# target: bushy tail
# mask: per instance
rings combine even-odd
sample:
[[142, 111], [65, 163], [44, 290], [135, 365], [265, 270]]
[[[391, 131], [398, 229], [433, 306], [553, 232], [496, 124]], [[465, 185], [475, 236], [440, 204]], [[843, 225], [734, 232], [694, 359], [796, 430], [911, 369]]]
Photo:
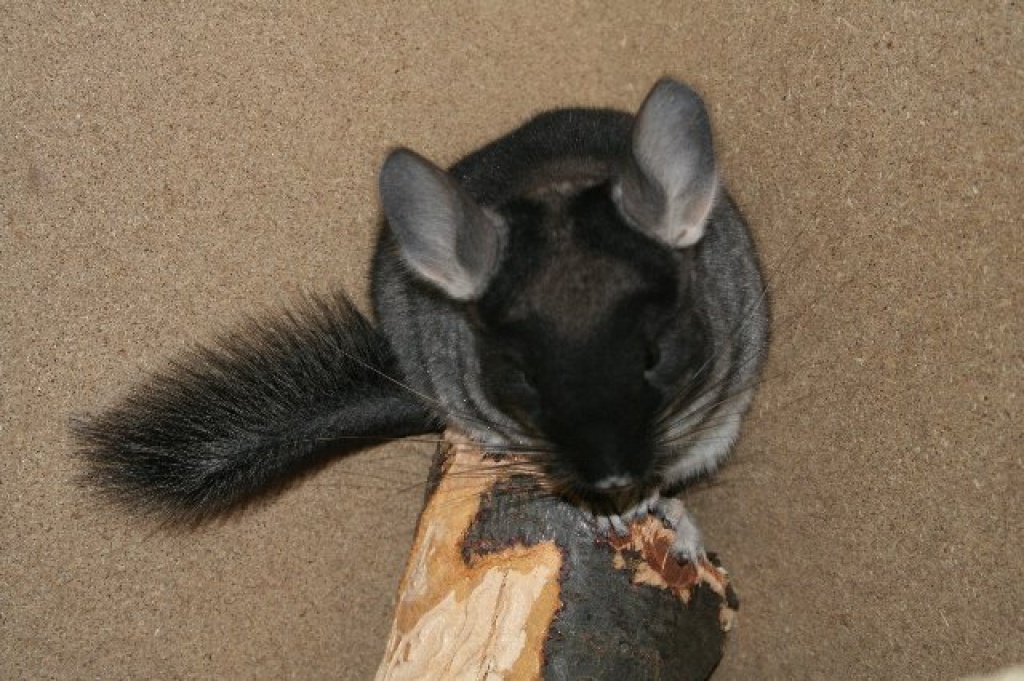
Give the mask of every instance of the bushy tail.
[[387, 341], [343, 295], [307, 300], [297, 309], [274, 321], [250, 320], [241, 328], [209, 347], [193, 350], [135, 388], [120, 404], [97, 417], [77, 420], [71, 426], [87, 463], [86, 481], [108, 496], [136, 510], [174, 519], [197, 520], [234, 506], [279, 483], [328, 455], [365, 446], [377, 440], [436, 431], [440, 425], [422, 400], [400, 385], [402, 380]]

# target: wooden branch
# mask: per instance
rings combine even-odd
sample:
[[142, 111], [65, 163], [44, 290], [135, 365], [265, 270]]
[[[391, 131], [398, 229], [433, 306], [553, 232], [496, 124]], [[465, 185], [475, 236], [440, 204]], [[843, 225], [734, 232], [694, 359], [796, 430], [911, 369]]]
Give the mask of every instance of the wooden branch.
[[652, 516], [632, 524], [628, 537], [599, 536], [592, 520], [583, 510], [539, 490], [537, 482], [522, 477], [523, 466], [492, 457], [449, 433], [435, 460], [433, 482], [399, 591], [397, 608], [384, 659], [377, 672], [378, 681], [446, 679], [706, 679], [721, 659], [725, 637], [738, 604], [724, 572], [710, 563], [680, 564], [669, 555], [674, 533]]

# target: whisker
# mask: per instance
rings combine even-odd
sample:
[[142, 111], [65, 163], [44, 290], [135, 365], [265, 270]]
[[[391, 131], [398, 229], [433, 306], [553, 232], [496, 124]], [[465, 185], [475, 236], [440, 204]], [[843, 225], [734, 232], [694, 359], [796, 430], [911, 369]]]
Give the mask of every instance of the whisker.
[[731, 362], [720, 375], [709, 383], [702, 385], [699, 393], [691, 398], [691, 393], [703, 381], [707, 379], [706, 373], [716, 367], [726, 351], [735, 351], [737, 346], [735, 342], [748, 323], [755, 318], [758, 311], [763, 309], [768, 291], [768, 284], [762, 284], [758, 296], [743, 313], [739, 322], [727, 334], [728, 341], [715, 350], [695, 372], [692, 378], [680, 387], [676, 397], [666, 406], [654, 424], [659, 425], [669, 418], [675, 417], [681, 404], [687, 401], [699, 401], [700, 397], [713, 391], [749, 367], [750, 363], [762, 362], [763, 350], [755, 348], [753, 352], [745, 347], [741, 348], [743, 356], [739, 363]]
[[378, 368], [347, 352], [344, 352], [345, 356], [359, 365], [404, 390], [424, 403], [433, 407], [443, 416], [455, 416], [465, 421], [474, 423], [490, 431], [494, 431], [493, 424], [479, 417], [460, 410], [454, 410], [447, 406], [439, 400], [413, 388], [413, 387]]
[[[776, 259], [775, 263], [763, 265], [763, 281], [757, 297], [742, 314], [740, 320], [727, 336], [729, 342], [712, 354], [697, 371], [692, 379], [680, 389], [679, 397], [666, 408], [658, 422], [665, 418], [674, 416], [680, 403], [686, 400], [687, 396], [709, 367], [717, 363], [725, 350], [732, 349], [741, 332], [748, 326], [758, 310], [764, 308], [770, 290], [777, 287], [782, 276], [791, 274], [806, 258], [811, 251], [810, 247], [802, 237], [809, 227], [805, 226], [799, 230], [795, 238], [790, 239], [782, 254]], [[749, 363], [761, 360], [761, 352], [747, 353], [737, 366], [734, 362], [716, 381], [702, 387], [702, 393], [706, 393], [717, 388], [723, 383], [731, 379], [739, 370], [748, 368]], [[776, 313], [772, 310], [773, 326], [791, 321], [787, 319], [780, 319]], [[793, 252], [799, 243], [802, 247], [796, 258], [793, 257]], [[800, 311], [801, 315], [806, 314], [813, 304]], [[851, 282], [851, 277], [841, 284], [840, 289]], [[789, 272], [783, 270], [784, 264], [789, 266]]]

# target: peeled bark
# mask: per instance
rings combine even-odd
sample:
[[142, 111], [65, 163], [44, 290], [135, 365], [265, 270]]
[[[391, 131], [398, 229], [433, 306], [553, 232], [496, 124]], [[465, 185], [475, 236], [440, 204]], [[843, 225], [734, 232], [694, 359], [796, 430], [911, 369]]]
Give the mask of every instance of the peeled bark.
[[481, 450], [450, 436], [435, 458], [433, 481], [399, 591], [397, 608], [385, 656], [377, 672], [378, 681], [441, 679], [706, 679], [717, 666], [738, 602], [724, 572], [710, 563], [681, 564], [669, 554], [674, 534], [653, 516], [633, 523], [628, 536], [601, 536], [589, 514], [524, 480], [522, 467], [485, 455]]

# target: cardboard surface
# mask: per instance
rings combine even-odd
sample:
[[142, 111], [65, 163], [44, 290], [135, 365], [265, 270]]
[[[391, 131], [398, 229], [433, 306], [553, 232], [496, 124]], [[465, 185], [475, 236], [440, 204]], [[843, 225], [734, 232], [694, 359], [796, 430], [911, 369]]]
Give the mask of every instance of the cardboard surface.
[[722, 173], [755, 229], [772, 284], [775, 318], [771, 364], [740, 447], [717, 481], [688, 495], [711, 549], [723, 555], [743, 603], [720, 678], [948, 679], [1024, 661], [1024, 342], [1021, 335], [1024, 118], [1024, 10], [1018, 2], [796, 4], [772, 0], [761, 3], [459, 3], [311, 3], [256, 8], [232, 3], [12, 3], [0, 10], [0, 569], [0, 678], [370, 678], [383, 650], [393, 595], [416, 520], [430, 445], [404, 442], [335, 463], [248, 512], [196, 530], [161, 531], [97, 505], [76, 488], [66, 426], [70, 414], [100, 409], [190, 342], [208, 338], [245, 314], [284, 304], [298, 292], [343, 286], [363, 303], [377, 216], [375, 174], [386, 148], [401, 143], [445, 163], [546, 107], [585, 104], [635, 108], [654, 79], [666, 72], [691, 82], [709, 101]]

